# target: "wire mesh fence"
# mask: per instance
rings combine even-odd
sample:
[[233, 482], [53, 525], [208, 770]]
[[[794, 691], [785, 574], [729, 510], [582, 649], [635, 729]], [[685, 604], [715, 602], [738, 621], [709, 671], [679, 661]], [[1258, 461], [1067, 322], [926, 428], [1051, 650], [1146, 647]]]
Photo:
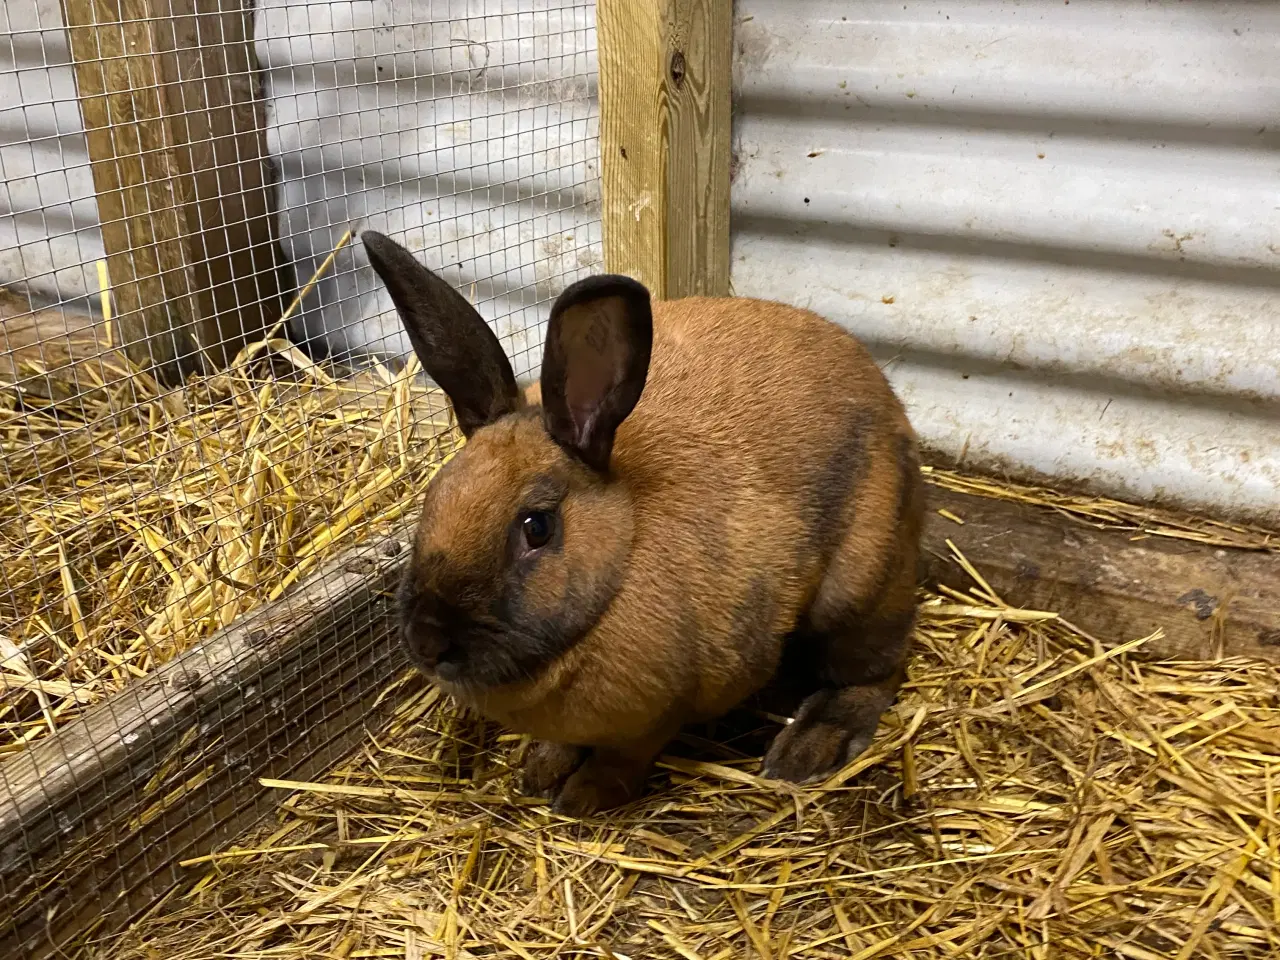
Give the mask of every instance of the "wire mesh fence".
[[585, 0], [433, 0], [300, 3], [276, 0], [11, 0], [0, 12], [0, 171], [0, 484], [0, 939], [26, 953], [76, 945], [164, 893], [182, 861], [263, 808], [259, 776], [324, 767], [369, 719], [401, 662], [386, 615], [404, 528], [424, 484], [458, 441], [444, 398], [423, 378], [357, 239], [365, 226], [395, 237], [462, 291], [497, 331], [521, 380], [537, 373], [544, 316], [559, 289], [600, 265], [594, 7]]

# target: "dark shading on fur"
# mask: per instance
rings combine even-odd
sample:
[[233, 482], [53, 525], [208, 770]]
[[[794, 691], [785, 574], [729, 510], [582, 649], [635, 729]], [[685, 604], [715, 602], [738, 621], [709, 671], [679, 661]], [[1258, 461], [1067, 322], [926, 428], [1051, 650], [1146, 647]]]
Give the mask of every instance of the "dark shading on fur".
[[866, 448], [866, 437], [872, 426], [874, 412], [865, 408], [853, 408], [841, 416], [839, 411], [831, 411], [831, 416], [840, 418], [843, 441], [834, 445], [810, 481], [809, 495], [806, 501], [806, 518], [811, 525], [812, 537], [810, 548], [826, 559], [836, 546], [847, 525], [846, 507], [870, 468]]
[[435, 591], [417, 589], [412, 580], [406, 578], [398, 593], [403, 636], [414, 663], [426, 672], [438, 675], [442, 679], [462, 682], [469, 686], [483, 687], [516, 683], [534, 676], [539, 669], [562, 652], [569, 643], [564, 636], [540, 624], [531, 630], [502, 615], [498, 608], [487, 615], [453, 602]]

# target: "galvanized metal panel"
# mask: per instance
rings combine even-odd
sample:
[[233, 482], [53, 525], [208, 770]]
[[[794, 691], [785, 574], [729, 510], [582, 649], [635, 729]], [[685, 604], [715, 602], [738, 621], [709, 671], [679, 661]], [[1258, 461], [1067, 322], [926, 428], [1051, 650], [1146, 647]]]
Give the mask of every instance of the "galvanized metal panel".
[[1121, 495], [1280, 521], [1280, 128], [1280, 7], [1243, 2], [890, 2], [739, 0], [737, 10], [733, 284], [736, 292], [808, 305], [856, 331], [880, 355], [928, 446], [953, 459]]

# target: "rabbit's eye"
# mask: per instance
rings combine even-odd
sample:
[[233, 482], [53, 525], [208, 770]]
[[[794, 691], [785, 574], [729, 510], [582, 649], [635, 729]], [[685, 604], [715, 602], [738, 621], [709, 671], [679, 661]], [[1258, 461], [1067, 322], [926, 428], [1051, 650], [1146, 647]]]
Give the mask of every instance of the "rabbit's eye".
[[537, 549], [547, 544], [551, 539], [554, 531], [553, 518], [550, 513], [543, 511], [534, 511], [526, 515], [522, 523], [522, 529], [525, 541], [529, 549]]

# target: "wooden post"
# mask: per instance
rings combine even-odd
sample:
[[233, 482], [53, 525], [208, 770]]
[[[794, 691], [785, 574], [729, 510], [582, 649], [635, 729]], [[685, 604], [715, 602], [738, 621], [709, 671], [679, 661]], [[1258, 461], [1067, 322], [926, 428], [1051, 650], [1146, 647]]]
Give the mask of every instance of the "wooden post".
[[265, 118], [252, 47], [253, 0], [62, 0], [76, 74], [119, 330], [131, 357], [170, 380], [188, 370], [222, 367], [248, 339], [275, 322], [281, 313], [272, 188], [264, 128]]
[[727, 295], [729, 291], [729, 192], [731, 101], [732, 0], [599, 0], [597, 7], [600, 81], [604, 245], [607, 270], [633, 276], [648, 286], [655, 297], [665, 299], [694, 295]]

